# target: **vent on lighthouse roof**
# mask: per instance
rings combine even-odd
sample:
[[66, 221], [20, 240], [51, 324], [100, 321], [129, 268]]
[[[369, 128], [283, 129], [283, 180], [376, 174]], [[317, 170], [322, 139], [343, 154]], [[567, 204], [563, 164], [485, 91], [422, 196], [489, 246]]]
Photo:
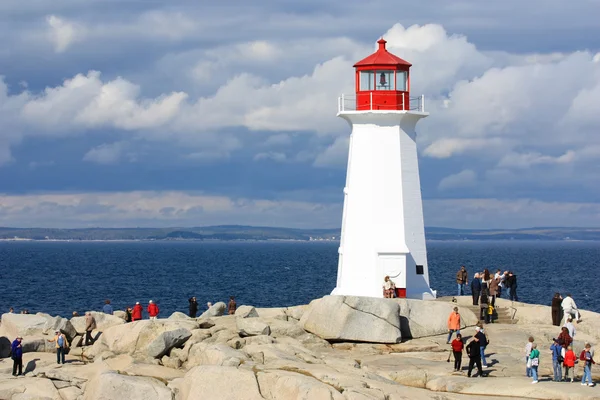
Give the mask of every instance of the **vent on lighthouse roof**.
[[356, 67], [374, 65], [392, 65], [396, 66], [401, 65], [410, 67], [412, 64], [394, 55], [387, 51], [386, 46], [387, 41], [382, 38], [377, 42], [379, 46], [377, 51], [369, 56], [358, 62], [353, 66]]

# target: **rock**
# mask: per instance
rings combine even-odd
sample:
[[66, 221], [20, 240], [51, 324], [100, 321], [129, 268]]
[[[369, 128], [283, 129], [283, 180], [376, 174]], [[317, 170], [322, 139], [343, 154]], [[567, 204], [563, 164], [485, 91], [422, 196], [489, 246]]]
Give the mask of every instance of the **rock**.
[[48, 342], [49, 336], [28, 336], [24, 337], [22, 343], [23, 353], [42, 352], [55, 352], [55, 343]]
[[270, 327], [266, 323], [262, 321], [257, 318], [237, 318], [236, 323], [239, 335], [243, 337], [249, 336], [264, 335], [270, 335]]
[[269, 344], [274, 343], [275, 339], [273, 337], [266, 335], [258, 335], [256, 336], [248, 337], [244, 339], [246, 345], [257, 344]]
[[243, 305], [236, 309], [235, 316], [241, 318], [249, 318], [258, 317], [259, 315], [255, 308], [253, 306]]
[[285, 400], [289, 399], [306, 400], [345, 400], [344, 396], [338, 391], [331, 386], [323, 383], [315, 378], [293, 372], [276, 370], [270, 371], [258, 372], [257, 377], [261, 393], [266, 399], [275, 400]]
[[234, 338], [228, 341], [227, 340], [227, 345], [232, 348], [235, 349], [242, 349], [246, 342], [245, 338], [243, 338], [237, 337], [239, 338]]
[[59, 316], [53, 317], [47, 314], [36, 314], [42, 316], [47, 319], [42, 332], [45, 336], [46, 335], [54, 336], [56, 330], [60, 330], [67, 338], [70, 343], [77, 334], [76, 330], [68, 319]]
[[42, 336], [47, 320], [43, 315], [23, 314], [6, 313], [2, 315], [1, 333], [12, 341], [18, 336]]
[[59, 393], [50, 380], [39, 378], [23, 377], [25, 378], [13, 379], [2, 379], [0, 382], [0, 399], [25, 399], [38, 400], [42, 399], [61, 400], [60, 394]]
[[384, 343], [397, 343], [401, 341], [399, 306], [393, 299], [388, 299], [346, 296], [327, 296], [323, 298], [312, 301], [309, 308], [302, 316], [300, 324], [303, 329], [324, 339], [336, 341], [354, 341]]
[[300, 305], [298, 306], [288, 307], [285, 311], [285, 312], [288, 317], [288, 318], [292, 318], [299, 321], [304, 313], [309, 307], [308, 305]]
[[298, 323], [294, 322], [289, 322], [286, 320], [274, 319], [269, 322], [271, 332], [271, 336], [276, 337], [287, 337], [296, 338], [304, 335], [307, 333]]
[[[188, 366], [203, 365], [231, 366], [236, 367], [240, 365], [244, 361], [249, 360], [249, 357], [241, 351], [235, 350], [228, 346], [223, 344], [217, 344], [206, 347], [197, 360], [192, 361], [188, 360]], [[197, 361], [197, 365], [193, 363]]]
[[215, 326], [215, 322], [213, 320], [209, 319], [200, 319], [197, 321], [199, 325], [200, 330], [201, 329], [209, 329]]
[[212, 317], [223, 316], [227, 308], [226, 304], [223, 302], [218, 302], [213, 305], [199, 317], [200, 319]]
[[125, 322], [126, 318], [126, 314], [127, 315], [126, 311], [119, 310], [115, 310], [113, 313], [113, 315], [124, 320]]
[[178, 384], [179, 388], [179, 400], [194, 400], [198, 399], [207, 400], [264, 400], [260, 393], [257, 381], [255, 375], [252, 371], [239, 369], [234, 367], [212, 366], [200, 366], [192, 369], [186, 374], [182, 382]]
[[85, 391], [84, 400], [127, 399], [130, 400], [172, 400], [172, 392], [163, 383], [156, 379], [145, 377], [121, 375], [115, 372], [106, 372], [100, 374], [86, 385]]
[[177, 329], [163, 332], [155, 339], [150, 344], [147, 349], [147, 353], [150, 357], [159, 358], [166, 354], [174, 347], [178, 347], [184, 344], [192, 335], [190, 331], [184, 328], [179, 328]]
[[[427, 301], [407, 299], [392, 299], [400, 306], [400, 325], [403, 338], [418, 338], [439, 335], [448, 332], [447, 323], [448, 317], [456, 305], [453, 303], [449, 303], [437, 301]], [[459, 312], [461, 315], [461, 323], [463, 329], [468, 326], [474, 326], [478, 321], [478, 317], [468, 308], [459, 306]]]
[[83, 394], [82, 390], [80, 388], [72, 386], [69, 386], [58, 390], [62, 400], [78, 400]]
[[166, 355], [162, 357], [161, 361], [162, 365], [169, 368], [178, 369], [180, 368], [182, 364], [182, 360], [177, 356], [166, 356]]
[[288, 316], [286, 313], [287, 308], [257, 308], [256, 310], [259, 316], [266, 319], [274, 319], [286, 321], [288, 320]]
[[180, 312], [175, 312], [169, 316], [168, 319], [189, 319], [190, 317], [184, 313]]
[[[125, 324], [124, 320], [116, 316], [93, 311], [91, 312], [95, 319], [97, 327], [97, 330], [103, 332], [107, 329], [114, 326]], [[85, 316], [80, 316], [78, 317], [73, 317], [70, 321], [77, 333], [82, 335], [85, 334]]]

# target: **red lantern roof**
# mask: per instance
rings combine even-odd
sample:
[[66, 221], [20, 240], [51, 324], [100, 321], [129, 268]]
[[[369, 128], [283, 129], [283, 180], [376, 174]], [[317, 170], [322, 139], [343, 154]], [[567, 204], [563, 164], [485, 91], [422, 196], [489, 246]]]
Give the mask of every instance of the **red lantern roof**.
[[392, 65], [396, 66], [401, 65], [410, 67], [412, 64], [392, 54], [387, 51], [386, 46], [387, 41], [382, 38], [377, 42], [379, 46], [378, 50], [376, 52], [360, 61], [355, 64], [354, 67], [366, 66], [375, 65]]

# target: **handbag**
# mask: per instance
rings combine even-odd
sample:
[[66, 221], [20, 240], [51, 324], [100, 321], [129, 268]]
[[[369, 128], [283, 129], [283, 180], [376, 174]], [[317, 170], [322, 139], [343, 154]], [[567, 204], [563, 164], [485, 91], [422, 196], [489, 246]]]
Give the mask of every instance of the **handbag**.
[[532, 360], [533, 359], [529, 358], [527, 360], [526, 366], [527, 368], [531, 368], [532, 366]]
[[532, 368], [534, 366], [539, 366], [539, 358], [533, 358], [535, 359], [531, 359], [531, 364]]

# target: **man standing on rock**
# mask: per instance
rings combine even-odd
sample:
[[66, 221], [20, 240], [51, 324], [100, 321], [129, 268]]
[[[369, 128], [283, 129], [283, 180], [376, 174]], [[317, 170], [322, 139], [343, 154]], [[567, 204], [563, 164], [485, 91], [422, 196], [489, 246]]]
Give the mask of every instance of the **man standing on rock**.
[[482, 288], [479, 273], [475, 273], [473, 281], [471, 283], [471, 289], [473, 301], [473, 305], [476, 306], [479, 304], [479, 298]]
[[96, 329], [96, 323], [95, 319], [91, 313], [92, 312], [86, 312], [85, 320], [86, 324], [85, 332], [86, 331], [85, 345], [89, 345], [93, 344], [92, 331]]
[[474, 366], [476, 365], [478, 370], [478, 376], [483, 378], [483, 374], [481, 362], [480, 346], [478, 337], [476, 335], [467, 346], [466, 348], [469, 358], [468, 377], [471, 377], [472, 371]]
[[189, 299], [189, 316], [192, 318], [196, 318], [196, 316], [198, 309], [198, 303], [196, 297], [194, 296]]
[[486, 358], [485, 357], [485, 351], [488, 344], [489, 344], [487, 335], [484, 332], [484, 328], [479, 326], [476, 327], [476, 332], [475, 336], [478, 340], [480, 352], [480, 359], [483, 363], [483, 367], [486, 368], [488, 367]]
[[463, 265], [457, 273], [456, 276], [456, 280], [458, 288], [458, 296], [461, 296], [465, 294], [465, 287], [468, 282], [468, 274], [465, 266]]
[[447, 344], [451, 344], [452, 335], [455, 331], [458, 337], [460, 334], [461, 319], [458, 311], [458, 307], [454, 307], [453, 311], [451, 313], [448, 318], [447, 324], [449, 333], [448, 334]]
[[149, 304], [147, 310], [148, 311], [150, 320], [156, 320], [159, 313], [159, 308], [156, 303], [153, 302], [153, 300], [149, 300]]
[[23, 375], [22, 371], [23, 367], [22, 358], [23, 351], [22, 346], [22, 337], [18, 336], [12, 343], [11, 350], [11, 357], [13, 360], [13, 370], [12, 375], [17, 377], [17, 368], [18, 370], [18, 375]]
[[49, 339], [48, 342], [56, 342], [57, 364], [61, 364], [61, 360], [63, 365], [65, 364], [65, 353], [69, 346], [65, 335], [58, 330], [56, 330], [54, 339]]

